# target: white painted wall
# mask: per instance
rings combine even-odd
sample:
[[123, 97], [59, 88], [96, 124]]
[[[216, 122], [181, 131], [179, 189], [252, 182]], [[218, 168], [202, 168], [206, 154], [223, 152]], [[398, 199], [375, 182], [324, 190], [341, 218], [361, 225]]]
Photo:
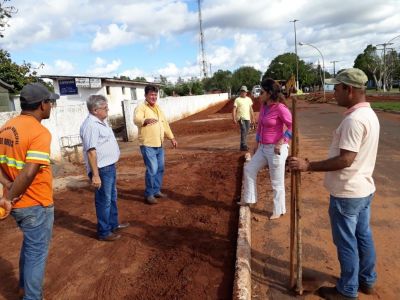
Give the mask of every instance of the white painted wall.
[[[88, 88], [78, 87], [78, 94], [74, 95], [62, 95], [57, 102], [59, 106], [75, 105], [85, 103], [88, 97], [93, 94], [98, 95], [102, 95], [106, 97], [108, 101], [109, 111], [109, 116], [114, 117], [122, 116], [122, 110], [121, 101], [126, 100], [131, 100], [131, 89], [136, 88], [136, 94], [138, 100], [144, 100], [144, 85], [140, 86], [125, 85], [121, 83], [117, 83], [105, 81], [102, 81], [102, 88]], [[53, 84], [55, 91], [55, 93], [60, 94], [58, 80], [53, 80]], [[109, 86], [109, 93], [107, 95], [106, 86]], [[122, 89], [123, 85], [125, 88], [125, 94], [122, 93]]]
[[[43, 125], [48, 128], [52, 135], [51, 150], [51, 158], [55, 160], [61, 160], [63, 155], [62, 142], [64, 139], [64, 144], [70, 142], [70, 147], [80, 143], [79, 137], [79, 130], [82, 123], [88, 114], [86, 103], [78, 102], [74, 105], [57, 105], [57, 107], [53, 108], [49, 119], [41, 121]], [[170, 123], [196, 113], [221, 102], [228, 99], [228, 93], [223, 94], [215, 94], [195, 96], [177, 97], [170, 97], [159, 99], [158, 102]], [[134, 101], [126, 99], [123, 103], [126, 113], [125, 117], [127, 129], [128, 137], [130, 141], [137, 137], [137, 128], [133, 123], [133, 113], [138, 103], [145, 101], [143, 100]], [[4, 112], [0, 113], [0, 126], [13, 117], [21, 113], [14, 110], [14, 112]], [[72, 147], [66, 150], [74, 150]]]
[[[220, 94], [211, 94], [195, 96], [175, 97], [169, 97], [158, 99], [157, 103], [158, 103], [166, 116], [169, 122], [173, 122], [184, 118], [206, 109], [209, 107], [217, 104], [228, 99], [228, 93], [222, 93]], [[125, 113], [125, 120], [127, 131], [127, 136], [129, 141], [134, 140], [137, 136], [138, 132], [138, 128], [133, 122], [134, 111], [138, 104], [143, 103], [144, 100], [135, 101], [127, 100], [123, 102]]]

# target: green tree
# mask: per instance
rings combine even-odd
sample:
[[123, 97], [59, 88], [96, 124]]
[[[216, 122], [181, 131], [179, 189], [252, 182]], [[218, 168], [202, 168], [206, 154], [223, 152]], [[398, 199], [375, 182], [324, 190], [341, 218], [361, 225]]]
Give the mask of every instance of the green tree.
[[121, 75], [122, 76], [117, 77], [119, 76], [114, 76], [114, 79], [127, 80], [131, 80], [129, 76]]
[[14, 86], [13, 92], [16, 93], [20, 91], [25, 84], [33, 82], [44, 82], [38, 78], [35, 70], [33, 69], [31, 64], [24, 62], [21, 66], [12, 61], [10, 55], [7, 51], [0, 49], [0, 78], [5, 82]]
[[204, 94], [204, 90], [203, 83], [199, 80], [198, 79], [192, 82], [192, 84], [191, 91], [192, 95], [202, 95]]
[[232, 74], [233, 73], [228, 70], [224, 71], [225, 70], [217, 70], [219, 71], [215, 72], [211, 78], [207, 78], [203, 80], [204, 86], [207, 91], [218, 90], [220, 90], [224, 92], [229, 92], [231, 88]]
[[262, 72], [250, 66], [243, 66], [233, 72], [232, 77], [232, 92], [234, 93], [238, 92], [241, 86], [245, 85], [251, 90], [254, 85], [258, 85], [260, 83], [260, 79]]
[[372, 45], [368, 45], [361, 54], [358, 55], [354, 62], [354, 67], [362, 70], [365, 72], [369, 79], [374, 81], [377, 90], [380, 88], [383, 77], [383, 73], [381, 69], [382, 61], [380, 57], [377, 52], [377, 48]]
[[400, 57], [398, 53], [394, 50], [388, 52], [385, 59], [386, 71], [384, 75], [386, 77], [384, 81], [387, 85], [387, 89], [390, 90], [393, 86], [393, 82], [395, 79], [399, 80], [400, 76]]
[[12, 6], [8, 6], [7, 7], [6, 2], [9, 2], [9, 0], [0, 0], [0, 38], [2, 38], [4, 37], [3, 33], [5, 29], [8, 25], [8, 19], [12, 17], [12, 15], [16, 13], [18, 11]]
[[145, 77], [141, 77], [137, 76], [134, 80], [133, 78], [133, 81], [142, 82], [147, 82], [146, 78]]
[[[292, 53], [285, 53], [280, 55], [279, 55], [272, 60], [266, 72], [264, 73], [263, 78], [272, 78], [276, 80], [288, 80], [291, 76], [296, 74], [296, 54]], [[300, 73], [300, 64], [304, 65], [304, 61], [299, 62], [299, 75]]]

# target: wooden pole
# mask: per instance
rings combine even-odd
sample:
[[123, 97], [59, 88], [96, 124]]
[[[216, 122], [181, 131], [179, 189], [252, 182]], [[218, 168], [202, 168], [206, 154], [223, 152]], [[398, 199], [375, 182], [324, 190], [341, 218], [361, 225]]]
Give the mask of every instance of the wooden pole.
[[297, 273], [296, 288], [296, 292], [300, 295], [304, 294], [303, 293], [302, 278], [302, 239], [301, 216], [301, 206], [302, 202], [301, 201], [300, 192], [301, 176], [300, 171], [296, 171], [296, 190], [295, 188], [296, 194], [296, 214], [297, 248]]
[[[291, 190], [290, 213], [290, 269], [289, 267], [290, 275], [290, 280], [289, 285], [292, 290], [295, 286], [295, 280], [294, 276], [295, 272], [295, 245], [296, 219], [297, 221], [296, 214], [296, 172], [291, 171]], [[297, 126], [296, 103], [296, 99], [292, 96], [292, 139], [291, 156], [297, 156], [298, 151], [297, 150]]]
[[[303, 295], [302, 276], [302, 242], [301, 219], [301, 203], [300, 192], [301, 176], [300, 171], [296, 171], [291, 173], [292, 185], [291, 189], [292, 193], [291, 209], [293, 209], [294, 213], [291, 219], [291, 263], [290, 261], [291, 273], [291, 287], [296, 287], [296, 291], [299, 295]], [[299, 151], [299, 140], [297, 118], [297, 100], [294, 96], [292, 99], [292, 156], [298, 157]], [[295, 248], [298, 251], [296, 256], [297, 260], [296, 284], [294, 284], [294, 260]], [[293, 245], [296, 239], [296, 247]]]

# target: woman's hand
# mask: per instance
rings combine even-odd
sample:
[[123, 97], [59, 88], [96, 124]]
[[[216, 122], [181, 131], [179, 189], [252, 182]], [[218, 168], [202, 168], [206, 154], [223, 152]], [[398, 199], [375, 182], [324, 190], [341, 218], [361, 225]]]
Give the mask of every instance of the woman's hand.
[[280, 155], [280, 151], [282, 143], [281, 145], [281, 143], [277, 143], [276, 145], [275, 143], [274, 149], [274, 153], [278, 155]]

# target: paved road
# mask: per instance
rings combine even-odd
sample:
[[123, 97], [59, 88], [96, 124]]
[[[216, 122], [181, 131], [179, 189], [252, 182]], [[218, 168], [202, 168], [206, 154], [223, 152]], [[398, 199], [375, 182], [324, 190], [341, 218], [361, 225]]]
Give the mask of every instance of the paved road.
[[[400, 115], [391, 113], [381, 112], [377, 112], [378, 117], [381, 125], [381, 130], [379, 147], [376, 167], [374, 175], [379, 193], [379, 186], [385, 185], [385, 189], [388, 189], [383, 193], [400, 193], [400, 125]], [[307, 139], [318, 141], [322, 148], [328, 149], [331, 141], [331, 137], [325, 133], [332, 132], [339, 124], [343, 116], [342, 115], [344, 108], [331, 104], [307, 104], [301, 103], [299, 106], [299, 112], [298, 116], [300, 133]], [[308, 154], [311, 158], [313, 154]]]

